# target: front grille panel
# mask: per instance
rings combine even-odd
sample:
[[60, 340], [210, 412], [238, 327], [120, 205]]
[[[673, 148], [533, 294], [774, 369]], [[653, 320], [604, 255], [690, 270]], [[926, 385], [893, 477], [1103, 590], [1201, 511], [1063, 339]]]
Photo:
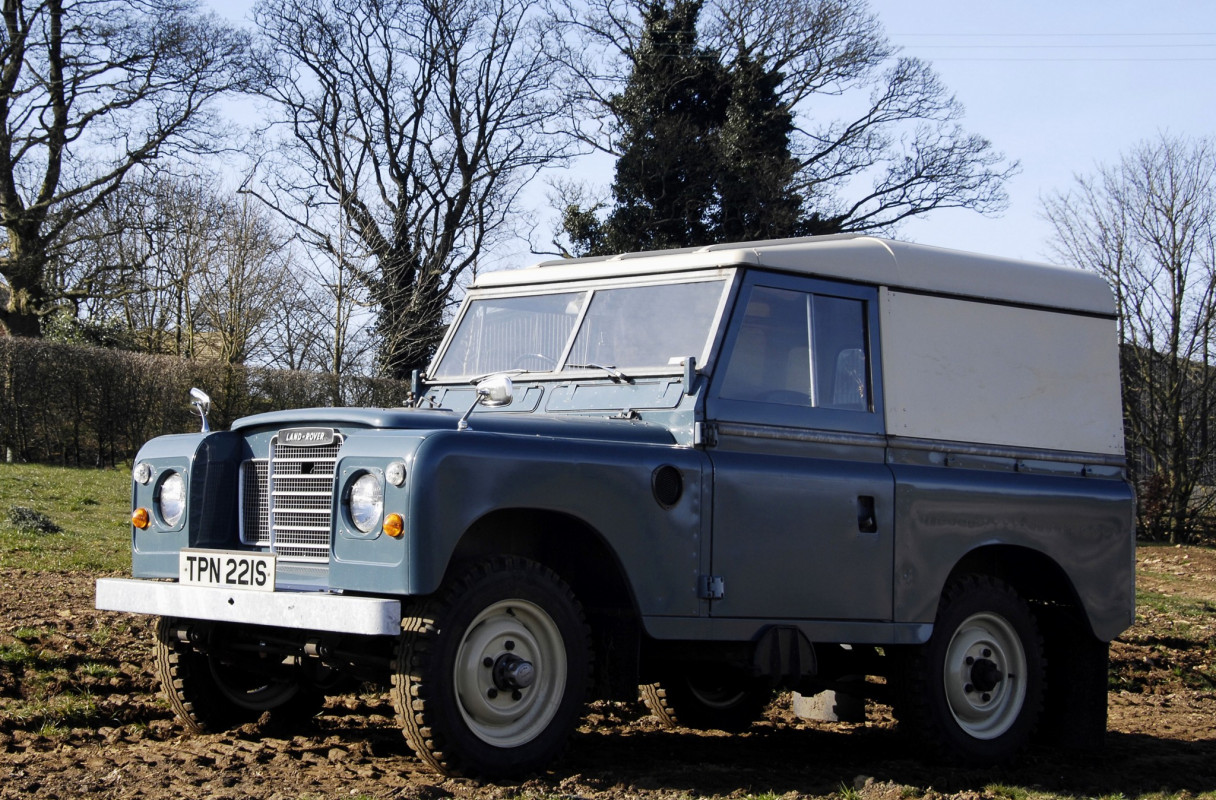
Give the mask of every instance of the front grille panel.
[[269, 520], [270, 514], [268, 483], [269, 460], [264, 458], [247, 461], [241, 467], [241, 538], [244, 543], [265, 546], [269, 546], [270, 536]]
[[304, 570], [314, 576], [329, 559], [331, 521], [336, 460], [343, 439], [335, 434], [333, 444], [305, 447], [278, 444], [279, 436], [271, 440], [269, 457], [248, 460], [242, 466], [242, 540], [245, 544], [268, 548], [284, 561], [315, 565]]

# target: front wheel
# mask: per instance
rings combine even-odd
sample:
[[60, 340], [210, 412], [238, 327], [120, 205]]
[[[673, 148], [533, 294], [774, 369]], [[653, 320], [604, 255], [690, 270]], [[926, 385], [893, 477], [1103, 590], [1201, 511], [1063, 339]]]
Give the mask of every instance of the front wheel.
[[405, 618], [395, 660], [392, 699], [407, 742], [422, 760], [441, 774], [471, 774], [498, 777], [528, 773], [544, 767], [560, 753], [582, 712], [590, 677], [590, 639], [580, 606], [566, 583], [545, 566], [517, 557], [498, 557], [481, 562], [451, 581], [438, 597]]
[[235, 632], [222, 625], [197, 626], [198, 642], [177, 633], [184, 628], [180, 620], [161, 616], [157, 622], [155, 634], [156, 666], [165, 697], [186, 728], [193, 733], [215, 732], [256, 720], [265, 712], [271, 712], [271, 722], [284, 726], [296, 725], [316, 714], [324, 703], [324, 693], [306, 678], [299, 669], [286, 668], [270, 659], [253, 660], [248, 657], [239, 657], [227, 647]]
[[924, 742], [949, 759], [975, 763], [998, 763], [1009, 759], [1027, 743], [1041, 715], [1045, 686], [1045, 663], [1042, 640], [1034, 617], [1024, 600], [1005, 582], [985, 576], [964, 576], [947, 587], [940, 604], [930, 642], [916, 649], [910, 660], [904, 710]]

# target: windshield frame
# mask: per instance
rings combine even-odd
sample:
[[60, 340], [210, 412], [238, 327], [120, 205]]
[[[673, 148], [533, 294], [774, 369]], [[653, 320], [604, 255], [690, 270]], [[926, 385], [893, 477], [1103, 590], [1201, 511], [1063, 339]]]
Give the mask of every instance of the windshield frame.
[[[587, 295], [558, 361], [551, 369], [533, 370], [502, 370], [506, 373], [527, 375], [529, 379], [559, 379], [564, 380], [607, 377], [602, 368], [566, 368], [573, 347], [598, 290], [722, 281], [723, 286], [700, 353], [688, 353], [696, 358], [698, 367], [707, 366], [718, 346], [722, 324], [737, 289], [738, 267], [718, 267], [684, 272], [555, 282], [549, 283], [540, 282], [488, 288], [473, 288], [468, 291], [455, 318], [449, 326], [423, 377], [432, 385], [465, 384], [482, 375], [449, 375], [439, 378], [430, 377], [446, 355], [457, 331], [475, 300], [535, 296], [586, 291]], [[641, 368], [624, 368], [630, 377], [681, 375], [684, 368], [681, 363]]]

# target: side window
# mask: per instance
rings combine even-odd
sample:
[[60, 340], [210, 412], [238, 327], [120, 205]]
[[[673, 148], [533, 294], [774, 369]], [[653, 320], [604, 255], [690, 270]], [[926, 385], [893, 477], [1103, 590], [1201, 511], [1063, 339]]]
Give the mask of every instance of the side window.
[[865, 301], [757, 285], [750, 294], [734, 344], [723, 370], [718, 396], [723, 400], [768, 403], [800, 407], [865, 412], [872, 410]]
[[869, 360], [866, 345], [866, 322], [864, 301], [819, 295], [813, 295], [812, 300], [812, 320], [813, 364], [815, 379], [812, 406], [854, 411], [870, 411]]

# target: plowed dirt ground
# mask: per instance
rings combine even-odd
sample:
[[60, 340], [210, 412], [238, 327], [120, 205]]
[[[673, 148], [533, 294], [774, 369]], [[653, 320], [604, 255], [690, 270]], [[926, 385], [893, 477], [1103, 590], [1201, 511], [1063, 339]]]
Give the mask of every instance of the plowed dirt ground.
[[436, 776], [420, 767], [395, 726], [386, 695], [358, 694], [333, 697], [309, 727], [286, 737], [254, 724], [221, 735], [187, 736], [159, 695], [153, 670], [150, 619], [93, 610], [93, 574], [0, 570], [0, 798], [345, 798], [638, 799], [832, 797], [844, 800], [907, 800], [914, 798], [1140, 797], [1216, 796], [1216, 551], [1194, 548], [1147, 547], [1138, 554], [1139, 605], [1136, 623], [1113, 646], [1106, 751], [1085, 757], [1032, 748], [1016, 765], [998, 770], [951, 769], [917, 760], [884, 706], [871, 706], [865, 724], [810, 723], [791, 715], [787, 697], [779, 699], [749, 733], [735, 735], [664, 729], [638, 704], [592, 704], [565, 757], [548, 772], [522, 783], [491, 784]]

